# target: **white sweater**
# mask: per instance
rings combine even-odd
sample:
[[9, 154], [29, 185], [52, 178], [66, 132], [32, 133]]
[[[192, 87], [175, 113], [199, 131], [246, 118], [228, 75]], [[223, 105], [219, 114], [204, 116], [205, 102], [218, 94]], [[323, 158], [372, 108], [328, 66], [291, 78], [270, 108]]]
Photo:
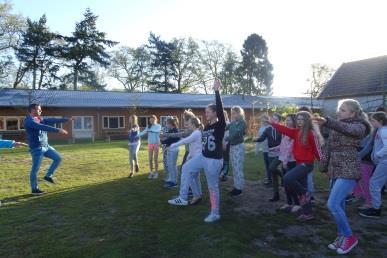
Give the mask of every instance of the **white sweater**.
[[182, 145], [189, 144], [189, 154], [187, 158], [188, 159], [190, 159], [195, 156], [202, 153], [202, 132], [198, 129], [197, 129], [193, 131], [192, 134], [185, 138], [184, 138], [177, 142], [172, 144], [169, 148], [174, 149], [178, 148], [178, 146]]

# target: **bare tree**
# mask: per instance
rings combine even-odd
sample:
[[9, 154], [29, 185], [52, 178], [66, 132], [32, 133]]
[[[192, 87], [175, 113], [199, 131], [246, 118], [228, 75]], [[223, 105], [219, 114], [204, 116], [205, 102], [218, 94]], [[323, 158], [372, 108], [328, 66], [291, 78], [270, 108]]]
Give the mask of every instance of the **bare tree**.
[[319, 95], [323, 89], [329, 81], [333, 75], [335, 71], [334, 69], [326, 65], [317, 63], [311, 65], [311, 77], [306, 80], [310, 83], [310, 87], [307, 91], [306, 94], [310, 96], [311, 106], [313, 109], [313, 99], [319, 96]]

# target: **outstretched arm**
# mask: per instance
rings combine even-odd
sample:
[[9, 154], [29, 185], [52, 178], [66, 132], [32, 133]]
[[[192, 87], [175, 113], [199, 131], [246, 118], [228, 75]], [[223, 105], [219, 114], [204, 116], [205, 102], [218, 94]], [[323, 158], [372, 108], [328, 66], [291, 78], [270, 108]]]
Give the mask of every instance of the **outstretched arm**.
[[360, 123], [348, 123], [344, 122], [334, 119], [328, 117], [324, 118], [318, 117], [319, 118], [314, 118], [318, 123], [323, 125], [329, 128], [345, 135], [358, 138], [362, 138], [365, 136], [366, 132], [366, 126]]
[[60, 132], [60, 129], [56, 128], [52, 126], [47, 125], [35, 122], [33, 119], [29, 119], [25, 121], [25, 126], [28, 130], [28, 128], [39, 130], [40, 130], [48, 132]]
[[53, 126], [55, 124], [68, 122], [71, 119], [67, 118], [46, 118], [42, 120], [41, 123], [42, 124]]

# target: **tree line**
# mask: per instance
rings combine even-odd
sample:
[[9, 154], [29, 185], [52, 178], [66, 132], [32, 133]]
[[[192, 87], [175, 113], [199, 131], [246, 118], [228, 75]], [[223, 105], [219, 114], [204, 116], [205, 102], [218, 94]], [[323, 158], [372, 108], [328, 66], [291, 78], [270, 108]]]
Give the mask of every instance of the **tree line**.
[[273, 67], [268, 58], [268, 46], [263, 37], [257, 34], [250, 34], [244, 42], [240, 51], [236, 52], [228, 45], [218, 41], [207, 41], [190, 38], [174, 38], [170, 40], [166, 40], [151, 32], [146, 42], [138, 47], [131, 47], [120, 45], [115, 41], [108, 39], [105, 32], [98, 30], [97, 25], [98, 16], [88, 9], [84, 12], [82, 20], [76, 22], [73, 32], [69, 35], [61, 35], [50, 30], [45, 14], [36, 21], [12, 14], [12, 5], [7, 2], [0, 4], [0, 82], [2, 87], [42, 89], [70, 89], [77, 90], [82, 89], [105, 90], [107, 86], [107, 81], [116, 80], [127, 92], [194, 92], [209, 93], [213, 78], [220, 78], [224, 83], [223, 94], [260, 95], [272, 95]]

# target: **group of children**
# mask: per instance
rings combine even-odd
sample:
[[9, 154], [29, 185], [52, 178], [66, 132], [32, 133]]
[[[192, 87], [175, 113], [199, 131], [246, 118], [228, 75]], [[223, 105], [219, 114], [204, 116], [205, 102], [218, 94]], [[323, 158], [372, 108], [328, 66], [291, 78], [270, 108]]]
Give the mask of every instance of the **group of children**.
[[[256, 142], [264, 142], [264, 161], [267, 172], [265, 184], [273, 188], [273, 197], [268, 201], [275, 202], [280, 200], [280, 178], [284, 187], [287, 202], [280, 209], [288, 212], [299, 213], [298, 219], [303, 222], [313, 219], [312, 202], [312, 174], [316, 160], [320, 161], [320, 171], [329, 175], [331, 186], [327, 206], [337, 225], [337, 237], [328, 247], [340, 254], [349, 253], [359, 242], [352, 232], [345, 210], [346, 199], [352, 195], [364, 198], [366, 204], [359, 208], [361, 216], [376, 218], [381, 217], [381, 191], [387, 181], [387, 117], [385, 111], [380, 111], [366, 115], [356, 100], [348, 99], [339, 102], [336, 119], [314, 115], [308, 108], [300, 109], [298, 113], [287, 115], [282, 125], [280, 115], [262, 116], [262, 127]], [[128, 140], [130, 171], [129, 178], [139, 171], [138, 154], [142, 137], [147, 135], [149, 164], [150, 170], [148, 179], [158, 179], [158, 155], [161, 144], [166, 175], [164, 188], [176, 188], [180, 182], [179, 196], [168, 201], [172, 205], [180, 206], [198, 204], [202, 198], [200, 171], [204, 170], [208, 187], [211, 211], [204, 221], [210, 223], [220, 219], [220, 200], [219, 181], [227, 175], [228, 168], [224, 166], [230, 161], [233, 174], [234, 186], [230, 194], [235, 197], [243, 193], [244, 181], [243, 165], [245, 153], [244, 138], [247, 126], [243, 109], [237, 105], [231, 108], [231, 122], [226, 118], [220, 94], [221, 82], [216, 79], [214, 83], [215, 103], [207, 106], [205, 110], [206, 126], [202, 124], [199, 118], [188, 109], [183, 115], [187, 129], [179, 131], [178, 118], [168, 117], [164, 131], [158, 122], [156, 116], [152, 116], [147, 127], [141, 132], [135, 115], [130, 116]], [[43, 194], [37, 183], [37, 175], [43, 156], [53, 160], [44, 179], [50, 183], [54, 183], [53, 175], [61, 160], [59, 153], [48, 144], [47, 132], [55, 132], [67, 134], [65, 130], [54, 127], [54, 123], [63, 123], [73, 119], [41, 119], [42, 110], [40, 104], [33, 104], [28, 107], [29, 114], [25, 120], [25, 126], [28, 137], [32, 163], [30, 177], [32, 194]], [[179, 181], [177, 162], [180, 145], [185, 145], [185, 152]], [[11, 148], [15, 146], [28, 146], [23, 143], [4, 140], [0, 140], [0, 148]], [[322, 136], [321, 130], [329, 131], [328, 135]], [[191, 193], [192, 199], [188, 200]]]

